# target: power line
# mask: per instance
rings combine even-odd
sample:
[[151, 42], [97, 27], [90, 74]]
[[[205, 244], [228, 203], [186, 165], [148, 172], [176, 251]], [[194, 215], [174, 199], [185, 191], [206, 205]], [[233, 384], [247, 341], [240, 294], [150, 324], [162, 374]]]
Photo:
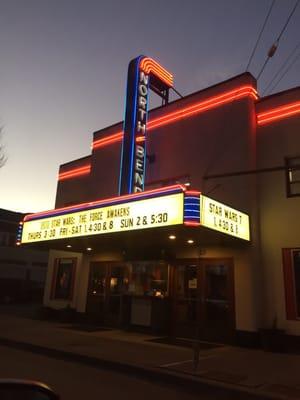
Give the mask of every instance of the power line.
[[280, 39], [288, 25], [288, 24], [290, 21], [290, 20], [294, 13], [298, 5], [300, 0], [298, 0], [295, 5], [284, 26], [280, 34], [277, 39], [278, 43]]
[[267, 57], [257, 77], [257, 79], [258, 81], [263, 72], [271, 57], [272, 58], [273, 57], [278, 47], [279, 43], [280, 40], [290, 21], [300, 1], [300, 0], [297, 0], [297, 1], [289, 16], [280, 33], [276, 40], [271, 47], [268, 52]]
[[263, 65], [263, 66], [260, 71], [256, 79], [258, 80], [256, 81], [258, 81], [264, 70], [267, 64], [270, 59], [270, 58], [269, 54], [268, 56]]
[[280, 67], [276, 74], [274, 76], [265, 88], [261, 95], [263, 95], [267, 92], [269, 88], [279, 75], [281, 72], [285, 67], [288, 63], [294, 54], [300, 46], [300, 42], [299, 42], [292, 51], [281, 66]]
[[276, 0], [273, 0], [270, 7], [260, 32], [256, 42], [249, 59], [248, 63], [246, 67], [246, 71], [248, 71], [248, 69], [251, 63], [261, 37], [264, 30], [267, 22], [272, 10]]
[[270, 93], [275, 89], [284, 77], [294, 64], [299, 58], [300, 57], [300, 53], [297, 53], [299, 54], [295, 57], [293, 61], [284, 72], [281, 76], [280, 78], [274, 86], [270, 89]]

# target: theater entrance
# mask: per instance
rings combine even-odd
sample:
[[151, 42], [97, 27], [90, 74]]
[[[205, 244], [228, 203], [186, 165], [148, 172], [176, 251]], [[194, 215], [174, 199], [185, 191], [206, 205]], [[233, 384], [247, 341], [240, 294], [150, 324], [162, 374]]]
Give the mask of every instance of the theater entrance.
[[89, 283], [87, 297], [87, 305], [86, 310], [88, 314], [97, 318], [101, 322], [110, 326], [119, 327], [122, 323], [123, 310], [125, 306], [123, 294], [126, 292], [128, 285], [128, 274], [129, 268], [128, 264], [123, 263], [90, 262], [90, 270]]
[[87, 296], [86, 311], [90, 319], [109, 327], [126, 328], [134, 327], [138, 329], [142, 329], [149, 332], [169, 332], [170, 322], [169, 279], [169, 266], [167, 262], [162, 260], [151, 260], [149, 261], [113, 262], [106, 262], [94, 261], [90, 262], [90, 269]]
[[172, 331], [172, 335], [176, 337], [183, 337], [191, 339], [225, 343], [232, 343], [234, 339], [235, 325], [234, 294], [234, 286], [233, 263], [232, 259], [203, 259], [194, 260], [186, 260], [178, 261], [175, 267], [174, 282], [173, 316]]

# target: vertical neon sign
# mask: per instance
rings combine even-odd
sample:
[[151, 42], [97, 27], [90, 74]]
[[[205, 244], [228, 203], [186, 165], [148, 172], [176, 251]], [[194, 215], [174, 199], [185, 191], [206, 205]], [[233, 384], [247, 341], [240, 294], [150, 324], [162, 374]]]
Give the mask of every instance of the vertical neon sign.
[[124, 125], [124, 133], [122, 147], [121, 169], [120, 173], [119, 190], [119, 195], [141, 192], [144, 190], [146, 158], [146, 132], [148, 108], [148, 98], [150, 89], [166, 100], [168, 97], [168, 89], [173, 86], [173, 78], [171, 74], [152, 59], [144, 56], [139, 56], [129, 63], [128, 71]]

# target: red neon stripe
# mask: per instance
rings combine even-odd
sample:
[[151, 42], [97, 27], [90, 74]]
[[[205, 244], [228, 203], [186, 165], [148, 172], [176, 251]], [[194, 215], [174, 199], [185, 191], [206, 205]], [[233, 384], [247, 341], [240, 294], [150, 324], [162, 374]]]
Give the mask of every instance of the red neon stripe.
[[155, 121], [150, 121], [149, 125], [149, 129], [159, 127], [170, 123], [178, 120], [186, 118], [198, 113], [203, 112], [216, 107], [219, 105], [227, 103], [231, 101], [232, 100], [237, 100], [237, 99], [245, 96], [246, 95], [253, 95], [251, 94], [253, 93], [249, 92], [247, 93], [241, 93], [236, 95], [229, 98], [224, 99], [212, 104], [205, 106], [200, 106], [200, 104], [198, 108], [191, 109], [187, 111], [178, 113], [176, 113], [178, 114], [168, 118], [164, 118], [163, 120], [157, 122]]
[[162, 72], [154, 68], [151, 68], [150, 73], [151, 71], [154, 75], [158, 76], [160, 80], [161, 80], [169, 86], [173, 86], [172, 81], [167, 78], [163, 75], [160, 73]]
[[115, 134], [109, 136], [105, 138], [97, 140], [93, 142], [92, 147], [94, 149], [108, 145], [122, 140], [123, 136], [123, 132], [122, 131]]
[[145, 58], [141, 61], [140, 65], [140, 69], [141, 69], [147, 73], [152, 72], [156, 75], [169, 86], [173, 86], [173, 75], [171, 74], [164, 68], [151, 58]]
[[253, 88], [248, 86], [245, 86], [238, 89], [225, 93], [221, 95], [215, 96], [201, 102], [197, 103], [193, 105], [166, 115], [156, 120], [158, 121], [162, 119], [167, 118], [168, 118], [179, 113], [183, 113], [190, 110], [197, 109], [202, 106], [204, 107], [208, 105], [212, 105], [219, 104], [218, 101], [223, 99], [229, 101], [241, 92], [242, 92], [243, 95], [257, 95], [257, 93]]
[[70, 179], [74, 177], [85, 175], [88, 175], [90, 172], [90, 170], [86, 170], [86, 171], [77, 172], [75, 173], [71, 173], [65, 176], [61, 177], [59, 176], [58, 180], [61, 181], [68, 179]]
[[263, 119], [259, 121], [258, 120], [258, 125], [263, 125], [269, 122], [271, 122], [282, 119], [286, 118], [286, 117], [294, 115], [300, 113], [300, 110], [296, 110], [292, 111], [271, 117]]
[[145, 70], [145, 72], [149, 72], [151, 68], [156, 68], [156, 69], [161, 71], [161, 73], [165, 75], [167, 77], [171, 78], [174, 76], [169, 72], [157, 62], [151, 58], [147, 57], [148, 58], [144, 58], [141, 62], [141, 68]]
[[152, 64], [148, 64], [144, 67], [149, 71], [147, 72], [153, 72], [155, 73], [171, 84], [172, 84], [172, 75], [168, 75], [160, 68]]
[[149, 121], [149, 128], [162, 125], [168, 122], [173, 121], [180, 118], [184, 118], [192, 114], [207, 110], [218, 106], [218, 105], [226, 103], [231, 101], [248, 95], [253, 97], [257, 100], [257, 94], [253, 87], [245, 86], [240, 88], [226, 93], [218, 96], [215, 96], [206, 100], [184, 108], [178, 111], [173, 112], [168, 114], [164, 116], [151, 121]]
[[135, 198], [143, 197], [146, 195], [152, 194], [169, 191], [173, 189], [181, 189], [184, 193], [186, 190], [185, 186], [179, 184], [175, 185], [172, 185], [161, 188], [149, 190], [139, 193], [135, 193], [101, 200], [90, 202], [81, 203], [79, 204], [61, 208], [40, 212], [26, 215], [22, 221], [27, 221], [30, 217], [35, 216], [42, 216], [54, 213], [60, 211], [66, 211], [74, 208], [87, 206], [100, 205], [111, 202], [116, 201], [125, 200]]
[[144, 70], [147, 74], [148, 73], [152, 70], [155, 70], [160, 73], [159, 74], [163, 76], [171, 82], [173, 78], [173, 75], [155, 61], [154, 60], [149, 58], [144, 58], [146, 59], [143, 59], [140, 65], [140, 68]]
[[277, 120], [293, 115], [300, 113], [300, 102], [296, 102], [294, 103], [278, 107], [266, 112], [261, 113], [257, 115], [257, 119], [258, 125], [260, 125]]
[[201, 224], [197, 222], [187, 221], [186, 221], [185, 220], [184, 225], [191, 226], [198, 226]]
[[296, 102], [294, 103], [278, 107], [273, 109], [266, 112], [265, 112], [258, 114], [258, 117], [261, 117], [276, 113], [282, 111], [284, 111], [291, 108], [300, 107], [300, 102]]
[[[239, 88], [228, 92], [221, 95], [212, 97], [206, 100], [165, 115], [161, 117], [148, 121], [148, 130], [167, 124], [179, 119], [183, 119], [197, 113], [203, 112], [218, 106], [245, 96], [249, 96], [257, 100], [258, 98], [256, 90], [251, 86], [243, 86]], [[123, 136], [123, 132], [119, 132], [105, 138], [97, 140], [93, 142], [93, 149], [99, 148], [122, 140]]]
[[188, 190], [184, 193], [187, 195], [200, 195], [201, 193], [202, 192], [190, 190]]
[[59, 174], [58, 180], [62, 180], [72, 178], [70, 177], [77, 176], [87, 174], [89, 174], [92, 166], [88, 165], [83, 167], [73, 169]]
[[169, 76], [165, 74], [163, 70], [160, 69], [153, 65], [150, 65], [146, 67], [149, 72], [151, 72], [155, 73], [168, 82], [172, 83], [172, 76]]
[[69, 170], [65, 172], [60, 173], [59, 176], [63, 176], [67, 175], [71, 173], [79, 172], [83, 171], [90, 170], [90, 165], [88, 165], [83, 167], [82, 167]]

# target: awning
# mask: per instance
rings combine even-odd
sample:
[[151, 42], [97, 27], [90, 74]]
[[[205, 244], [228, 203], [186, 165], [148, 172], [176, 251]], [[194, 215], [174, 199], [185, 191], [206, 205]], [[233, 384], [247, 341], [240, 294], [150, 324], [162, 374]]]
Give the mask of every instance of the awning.
[[28, 215], [21, 221], [16, 244], [37, 244], [41, 247], [61, 249], [71, 245], [73, 250], [83, 251], [88, 248], [103, 246], [107, 248], [125, 248], [132, 247], [132, 243], [140, 244], [143, 248], [157, 246], [172, 247], [170, 236], [172, 234], [185, 240], [192, 240], [203, 243], [215, 242], [226, 243], [239, 241], [246, 242], [250, 241], [249, 224], [249, 216], [224, 204], [211, 199], [195, 190], [188, 190], [185, 186], [175, 185], [149, 191], [76, 205]]

